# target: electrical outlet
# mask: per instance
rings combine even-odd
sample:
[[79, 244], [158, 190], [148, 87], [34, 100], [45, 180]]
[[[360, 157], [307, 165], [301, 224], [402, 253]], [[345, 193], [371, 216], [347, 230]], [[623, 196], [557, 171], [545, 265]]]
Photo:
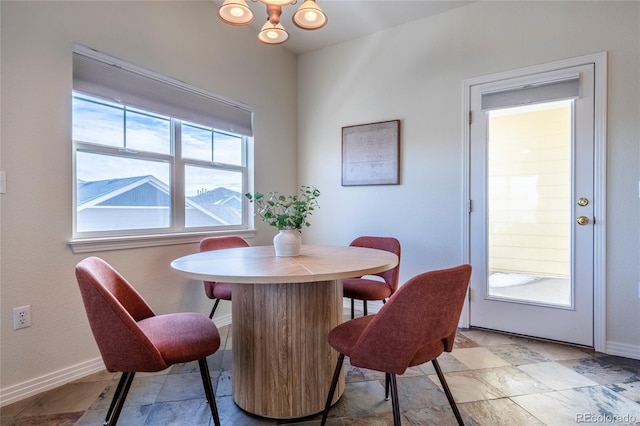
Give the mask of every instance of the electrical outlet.
[[31, 308], [30, 304], [25, 306], [13, 308], [13, 329], [15, 330], [23, 328], [30, 327], [31, 325]]

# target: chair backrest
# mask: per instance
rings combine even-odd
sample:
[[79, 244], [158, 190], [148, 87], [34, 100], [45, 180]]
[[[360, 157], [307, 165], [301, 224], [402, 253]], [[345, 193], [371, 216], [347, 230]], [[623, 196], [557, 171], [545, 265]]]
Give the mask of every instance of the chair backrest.
[[[400, 261], [401, 249], [400, 243], [396, 238], [390, 237], [362, 236], [353, 240], [349, 245], [352, 246], [370, 248], [384, 250], [396, 254], [399, 260]], [[397, 266], [389, 270], [374, 274], [381, 277], [389, 286], [392, 294], [397, 290], [398, 286], [400, 262], [398, 262]]]
[[[208, 237], [201, 240], [199, 248], [200, 252], [223, 249], [232, 248], [248, 247], [250, 245], [245, 240], [237, 236], [224, 236], [222, 237]], [[215, 285], [215, 282], [204, 281], [205, 292], [209, 298], [213, 298], [213, 292], [212, 285]]]
[[137, 325], [137, 321], [154, 316], [154, 312], [135, 289], [118, 272], [102, 259], [95, 257], [88, 257], [76, 265], [76, 276], [91, 329], [108, 372], [159, 371], [168, 367], [157, 349]]
[[444, 351], [450, 352], [453, 348], [454, 341], [471, 274], [471, 266], [466, 264], [448, 269], [427, 272], [414, 277], [401, 286], [369, 323], [352, 350], [350, 358], [353, 365], [391, 373], [402, 374], [408, 367], [421, 364], [435, 358]]

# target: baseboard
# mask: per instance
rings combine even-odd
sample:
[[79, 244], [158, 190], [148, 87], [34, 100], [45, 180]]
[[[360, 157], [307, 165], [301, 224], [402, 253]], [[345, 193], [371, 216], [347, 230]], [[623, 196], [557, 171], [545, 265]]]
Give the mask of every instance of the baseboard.
[[0, 389], [0, 406], [4, 406], [32, 396], [61, 386], [65, 384], [82, 378], [97, 372], [103, 371], [105, 367], [101, 358], [95, 358], [39, 377], [4, 388]]
[[640, 360], [640, 346], [614, 342], [606, 342], [606, 354], [624, 357], [633, 359]]

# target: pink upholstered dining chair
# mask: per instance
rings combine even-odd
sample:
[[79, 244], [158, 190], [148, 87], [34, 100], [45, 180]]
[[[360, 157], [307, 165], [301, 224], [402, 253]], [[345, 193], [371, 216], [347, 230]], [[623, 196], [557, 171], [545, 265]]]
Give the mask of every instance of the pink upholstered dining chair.
[[384, 372], [386, 396], [391, 386], [394, 425], [401, 425], [396, 375], [404, 373], [407, 368], [431, 361], [459, 425], [463, 425], [463, 421], [436, 358], [442, 353], [452, 351], [458, 324], [470, 279], [471, 266], [466, 264], [448, 269], [428, 272], [415, 276], [403, 285], [388, 301], [376, 315], [366, 316], [345, 322], [332, 329], [328, 336], [328, 343], [340, 353], [326, 402], [321, 424], [325, 425], [345, 355], [349, 356], [351, 365], [358, 367]]
[[[243, 239], [236, 236], [226, 236], [222, 237], [207, 237], [200, 241], [200, 252], [230, 248], [247, 247], [250, 245]], [[204, 281], [204, 287], [205, 293], [209, 299], [215, 300], [213, 307], [208, 318], [212, 318], [219, 304], [220, 300], [226, 300], [230, 301], [232, 298], [232, 284], [230, 283]]]
[[[383, 282], [378, 280], [361, 277], [357, 278], [351, 278], [343, 280], [343, 296], [351, 299], [351, 319], [354, 319], [354, 299], [363, 300], [363, 312], [366, 317], [367, 313], [367, 300], [380, 300], [384, 303], [396, 290], [398, 286], [399, 272], [399, 262], [398, 266], [386, 271], [371, 275], [376, 275], [382, 278]], [[357, 238], [350, 243], [350, 246], [370, 248], [383, 250], [391, 252], [397, 255], [400, 262], [401, 248], [400, 242], [396, 238], [388, 237], [363, 236]]]
[[105, 261], [96, 257], [88, 257], [76, 265], [76, 276], [91, 329], [107, 370], [111, 372], [123, 372], [105, 419], [104, 425], [115, 425], [118, 419], [136, 372], [154, 372], [161, 371], [174, 364], [198, 360], [205, 393], [215, 425], [219, 426], [220, 423], [206, 357], [217, 351], [220, 346], [220, 335], [214, 323], [204, 315], [197, 313], [180, 313], [157, 315], [134, 288], [114, 269]]

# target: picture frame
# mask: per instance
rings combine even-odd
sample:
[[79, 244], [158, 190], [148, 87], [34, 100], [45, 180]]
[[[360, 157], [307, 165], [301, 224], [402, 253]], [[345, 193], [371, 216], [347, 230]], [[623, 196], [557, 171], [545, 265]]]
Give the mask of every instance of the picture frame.
[[399, 166], [400, 156], [400, 119], [342, 127], [342, 186], [383, 185], [399, 185], [400, 170]]

